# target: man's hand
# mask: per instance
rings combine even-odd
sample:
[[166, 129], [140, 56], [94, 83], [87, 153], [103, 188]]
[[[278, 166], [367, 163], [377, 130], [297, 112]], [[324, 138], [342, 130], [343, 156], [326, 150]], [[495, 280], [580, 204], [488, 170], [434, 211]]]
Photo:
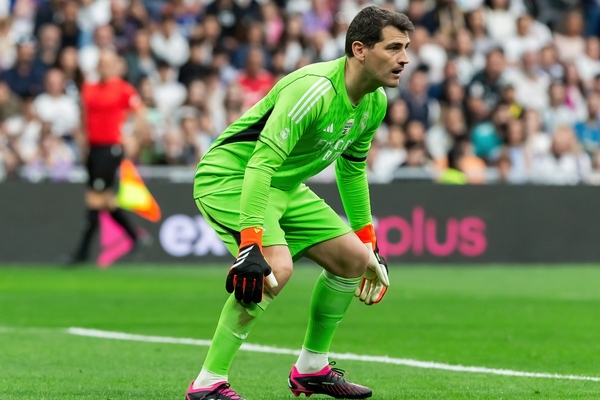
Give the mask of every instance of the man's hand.
[[355, 232], [365, 245], [370, 253], [369, 261], [361, 283], [357, 288], [354, 295], [367, 305], [371, 305], [380, 302], [385, 294], [389, 286], [388, 269], [385, 259], [378, 253], [378, 249], [376, 243], [375, 233], [373, 225], [370, 224]]
[[264, 278], [267, 277], [270, 287], [275, 288], [278, 284], [273, 274], [270, 266], [262, 254], [261, 238], [262, 230], [258, 228], [249, 228], [255, 230], [253, 234], [249, 234], [242, 231], [242, 244], [237, 258], [229, 271], [226, 282], [226, 290], [230, 293], [235, 293], [235, 298], [239, 301], [259, 303], [262, 301], [264, 284]]
[[366, 305], [371, 305], [380, 302], [384, 296], [389, 286], [388, 269], [385, 259], [379, 254], [377, 250], [373, 251], [370, 243], [365, 244], [371, 253], [367, 269], [363, 275], [362, 284], [356, 288], [355, 296], [360, 298]]

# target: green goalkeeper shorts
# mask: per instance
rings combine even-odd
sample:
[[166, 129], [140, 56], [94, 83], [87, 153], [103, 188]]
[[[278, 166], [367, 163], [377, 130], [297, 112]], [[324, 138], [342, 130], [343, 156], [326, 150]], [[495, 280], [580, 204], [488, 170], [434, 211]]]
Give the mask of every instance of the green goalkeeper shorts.
[[[352, 232], [351, 228], [341, 219], [335, 211], [305, 185], [301, 184], [296, 188], [289, 191], [284, 191], [271, 187], [264, 222], [264, 229], [262, 242], [263, 246], [281, 245], [288, 246], [294, 262], [298, 260], [310, 246]], [[196, 204], [209, 224], [217, 233], [232, 254], [237, 258], [240, 241], [239, 222], [241, 187], [240, 191], [223, 193], [216, 192], [196, 199]]]

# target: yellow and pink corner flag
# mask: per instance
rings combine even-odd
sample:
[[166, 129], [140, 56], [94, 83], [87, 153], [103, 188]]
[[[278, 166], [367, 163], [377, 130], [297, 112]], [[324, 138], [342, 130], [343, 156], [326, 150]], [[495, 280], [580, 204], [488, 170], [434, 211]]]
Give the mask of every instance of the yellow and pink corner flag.
[[158, 222], [161, 217], [161, 211], [157, 203], [140, 177], [133, 163], [126, 159], [122, 161], [120, 168], [120, 186], [116, 198], [118, 207], [134, 212], [142, 217], [154, 222]]
[[[158, 222], [161, 217], [161, 211], [157, 203], [140, 177], [132, 162], [128, 160], [123, 160], [120, 167], [120, 183], [119, 190], [116, 197], [116, 202], [118, 207], [134, 212], [142, 217], [154, 222]], [[121, 226], [114, 221], [108, 212], [100, 212], [100, 244], [101, 250], [97, 260], [97, 263], [100, 268], [107, 268], [120, 258], [129, 252], [133, 247], [134, 243]], [[138, 234], [143, 235], [148, 233], [142, 228], [138, 228]]]

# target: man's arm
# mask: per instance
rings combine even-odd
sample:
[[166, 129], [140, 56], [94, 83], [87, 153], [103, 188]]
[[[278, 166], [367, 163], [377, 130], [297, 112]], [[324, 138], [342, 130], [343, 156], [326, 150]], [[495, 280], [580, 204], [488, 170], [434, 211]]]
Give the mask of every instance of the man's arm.
[[[237, 300], [259, 302], [262, 297], [262, 283], [263, 275], [269, 277], [272, 271], [262, 256], [262, 233], [269, 196], [271, 180], [276, 171], [284, 162], [304, 133], [319, 116], [325, 102], [324, 94], [333, 87], [327, 79], [311, 76], [301, 78], [282, 89], [275, 99], [275, 104], [259, 103], [258, 107], [264, 107], [263, 113], [271, 113], [260, 135], [254, 151], [250, 158], [246, 168], [241, 194], [240, 217], [241, 244], [238, 258], [229, 272], [227, 289], [230, 293], [234, 291]], [[278, 283], [270, 281], [272, 287]]]
[[357, 235], [370, 251], [370, 259], [362, 283], [356, 290], [355, 295], [368, 305], [380, 302], [389, 286], [388, 270], [385, 260], [379, 255], [371, 213], [368, 184], [366, 173], [367, 168], [366, 161], [371, 142], [383, 118], [384, 113], [376, 117], [375, 124], [363, 133], [359, 139], [348, 148], [336, 162], [336, 169], [337, 183], [344, 208], [351, 226]]

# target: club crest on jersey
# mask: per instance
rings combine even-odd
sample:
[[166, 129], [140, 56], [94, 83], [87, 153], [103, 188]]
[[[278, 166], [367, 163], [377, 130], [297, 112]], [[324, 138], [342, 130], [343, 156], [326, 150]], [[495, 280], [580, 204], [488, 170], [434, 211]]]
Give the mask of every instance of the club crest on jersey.
[[279, 140], [278, 141], [282, 142], [282, 141], [287, 139], [289, 136], [290, 131], [289, 128], [284, 128], [283, 130], [279, 132], [279, 134], [275, 137]]
[[343, 129], [341, 134], [346, 136], [352, 127], [354, 123], [354, 119], [350, 119], [345, 125]]

